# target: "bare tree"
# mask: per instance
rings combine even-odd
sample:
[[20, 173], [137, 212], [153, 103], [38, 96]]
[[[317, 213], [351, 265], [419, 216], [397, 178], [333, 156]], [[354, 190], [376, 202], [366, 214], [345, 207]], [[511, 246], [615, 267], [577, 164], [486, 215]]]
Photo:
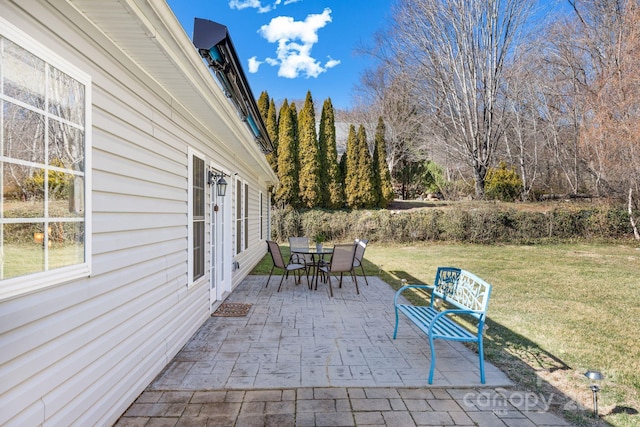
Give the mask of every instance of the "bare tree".
[[586, 109], [584, 129], [581, 135], [581, 143], [591, 169], [600, 182], [606, 183], [608, 189], [619, 195], [627, 195], [629, 214], [636, 238], [640, 239], [633, 213], [633, 193], [639, 191], [638, 184], [640, 177], [640, 148], [638, 144], [640, 137], [640, 82], [638, 78], [640, 71], [640, 5], [634, 0], [607, 1], [603, 0], [591, 0], [582, 2], [575, 1], [571, 2], [575, 10], [583, 48], [583, 64], [587, 71]]
[[411, 86], [427, 112], [437, 117], [436, 124], [444, 141], [451, 146], [453, 152], [471, 167], [475, 182], [476, 197], [483, 197], [485, 176], [504, 131], [504, 103], [499, 103], [499, 91], [505, 79], [504, 69], [517, 42], [517, 37], [533, 5], [531, 0], [400, 0], [387, 38], [396, 58], [403, 58], [401, 72], [412, 77], [404, 82]]
[[[415, 159], [421, 159], [425, 157], [424, 148], [424, 141], [420, 136], [421, 121], [418, 115], [418, 109], [410, 93], [404, 85], [403, 81], [390, 75], [384, 68], [380, 67], [375, 70], [365, 72], [361, 80], [361, 94], [368, 90], [367, 98], [359, 98], [363, 101], [355, 111], [360, 116], [362, 123], [374, 124], [374, 131], [377, 118], [381, 116], [385, 118], [387, 144], [388, 162], [392, 170], [400, 163], [408, 158]], [[361, 107], [366, 104], [366, 108]]]
[[504, 85], [505, 97], [505, 116], [508, 121], [507, 129], [504, 134], [506, 156], [510, 164], [517, 165], [523, 185], [522, 199], [526, 200], [538, 176], [538, 158], [539, 148], [542, 144], [540, 134], [538, 130], [539, 118], [537, 87], [536, 69], [528, 63], [518, 61], [515, 65], [508, 70], [509, 76], [508, 83]]
[[364, 123], [369, 134], [375, 134], [376, 127], [379, 117], [383, 117], [386, 129], [385, 139], [389, 171], [400, 185], [400, 191], [403, 198], [408, 196], [405, 190], [412, 177], [407, 175], [408, 165], [425, 162], [428, 157], [429, 151], [425, 134], [424, 119], [412, 93], [406, 83], [406, 77], [391, 72], [391, 65], [385, 62], [384, 65], [366, 71], [361, 77], [360, 84], [356, 89], [356, 106], [351, 113], [351, 121], [358, 123]]

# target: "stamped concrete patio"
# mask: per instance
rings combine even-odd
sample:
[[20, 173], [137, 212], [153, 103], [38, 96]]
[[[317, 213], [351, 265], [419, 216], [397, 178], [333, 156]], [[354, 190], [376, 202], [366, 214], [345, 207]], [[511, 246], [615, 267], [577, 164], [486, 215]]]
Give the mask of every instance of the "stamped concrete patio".
[[[327, 284], [320, 283], [317, 291], [308, 290], [304, 278], [300, 286], [289, 277], [280, 292], [276, 292], [279, 277], [274, 277], [266, 289], [267, 276], [248, 276], [231, 294], [225, 302], [250, 303], [252, 307], [246, 317], [211, 317], [149, 386], [118, 422], [118, 426], [143, 425], [419, 425], [511, 425], [516, 426], [567, 425], [563, 420], [536, 407], [515, 408], [508, 397], [512, 384], [505, 374], [491, 364], [486, 362], [486, 384], [480, 384], [477, 355], [460, 343], [437, 341], [437, 364], [433, 384], [428, 385], [429, 345], [423, 333], [402, 317], [397, 339], [392, 338], [395, 319], [392, 288], [379, 278], [371, 277], [367, 287], [361, 277], [359, 296], [350, 278], [346, 279], [342, 288], [334, 287], [334, 297], [330, 299]], [[479, 401], [492, 402], [484, 408]]]

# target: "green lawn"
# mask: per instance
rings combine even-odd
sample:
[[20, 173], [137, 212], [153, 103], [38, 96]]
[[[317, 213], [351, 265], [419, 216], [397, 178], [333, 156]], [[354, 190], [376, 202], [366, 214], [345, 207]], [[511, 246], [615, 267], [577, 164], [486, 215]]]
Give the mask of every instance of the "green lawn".
[[[606, 377], [600, 397], [600, 412], [608, 423], [615, 426], [640, 426], [640, 347], [636, 335], [640, 324], [640, 250], [631, 244], [593, 243], [550, 244], [525, 246], [491, 246], [448, 244], [420, 244], [413, 246], [384, 245], [373, 243], [368, 246], [365, 256], [365, 267], [367, 274], [380, 276], [394, 288], [399, 287], [401, 277], [409, 281], [432, 283], [437, 266], [454, 266], [469, 270], [493, 285], [493, 292], [489, 307], [489, 328], [485, 339], [487, 358], [504, 370], [519, 386], [552, 399], [553, 408], [562, 413], [575, 425], [589, 425], [588, 413], [575, 409], [572, 400], [591, 409], [591, 394], [584, 373], [589, 369], [601, 370]], [[254, 274], [267, 274], [272, 264], [269, 255], [254, 269]]]

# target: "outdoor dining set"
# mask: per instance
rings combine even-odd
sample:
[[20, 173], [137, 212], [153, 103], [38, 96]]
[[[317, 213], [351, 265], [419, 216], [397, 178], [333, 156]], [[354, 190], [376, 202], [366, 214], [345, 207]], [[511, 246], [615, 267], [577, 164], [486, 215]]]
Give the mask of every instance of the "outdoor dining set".
[[296, 278], [296, 283], [300, 284], [303, 273], [306, 277], [308, 288], [312, 290], [317, 290], [319, 280], [329, 285], [330, 296], [333, 297], [333, 289], [331, 276], [340, 273], [339, 287], [342, 288], [343, 275], [346, 273], [350, 274], [355, 285], [357, 294], [359, 294], [358, 284], [355, 269], [359, 267], [368, 286], [368, 281], [362, 263], [368, 240], [364, 239], [357, 239], [352, 243], [338, 243], [331, 247], [325, 247], [320, 244], [310, 246], [308, 237], [289, 237], [290, 256], [286, 262], [279, 244], [273, 241], [267, 241], [268, 250], [272, 257], [273, 263], [267, 282], [267, 287], [275, 268], [282, 270], [282, 276], [278, 288], [279, 293], [284, 281], [292, 271]]

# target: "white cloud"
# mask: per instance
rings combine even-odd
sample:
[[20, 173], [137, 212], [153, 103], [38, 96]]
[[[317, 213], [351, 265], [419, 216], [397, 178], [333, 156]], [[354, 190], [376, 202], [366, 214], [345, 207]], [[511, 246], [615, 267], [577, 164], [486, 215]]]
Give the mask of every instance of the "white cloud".
[[328, 68], [332, 68], [340, 64], [341, 62], [340, 60], [336, 60], [330, 57], [329, 58], [329, 59], [325, 65], [325, 68], [330, 69]]
[[277, 59], [268, 58], [264, 61], [273, 66], [279, 66], [278, 75], [282, 77], [295, 78], [301, 75], [308, 77], [315, 77], [340, 63], [340, 61], [330, 58], [324, 66], [311, 56], [311, 50], [314, 44], [318, 42], [318, 31], [332, 21], [330, 8], [326, 8], [322, 14], [309, 14], [304, 21], [295, 21], [292, 17], [280, 16], [272, 19], [269, 24], [262, 26], [258, 32], [264, 38], [271, 43], [277, 43]]
[[[263, 5], [261, 0], [229, 0], [228, 4], [231, 9], [235, 9], [240, 10], [250, 8], [258, 9], [256, 10], [260, 13], [265, 13], [275, 9], [279, 5], [282, 3], [282, 0], [274, 0], [272, 3]], [[286, 5], [297, 2], [303, 0], [285, 0], [284, 4]]]
[[263, 61], [259, 61], [255, 56], [250, 58], [249, 59], [248, 61], [249, 73], [257, 73], [260, 65], [264, 62]]

